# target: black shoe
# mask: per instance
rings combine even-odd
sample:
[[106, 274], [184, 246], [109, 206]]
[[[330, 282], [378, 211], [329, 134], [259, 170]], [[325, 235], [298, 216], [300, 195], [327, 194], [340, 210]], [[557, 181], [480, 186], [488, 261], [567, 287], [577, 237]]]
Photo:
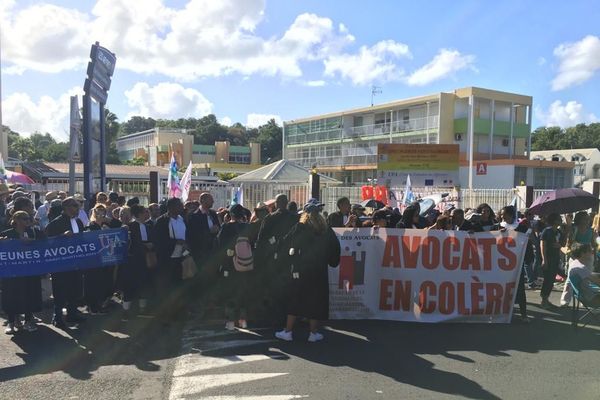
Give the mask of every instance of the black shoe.
[[69, 329], [62, 318], [58, 318], [54, 317], [51, 324], [57, 328], [64, 330]]
[[66, 322], [73, 323], [82, 323], [86, 321], [87, 320], [83, 317], [77, 314], [73, 314], [75, 315], [67, 315], [66, 320]]

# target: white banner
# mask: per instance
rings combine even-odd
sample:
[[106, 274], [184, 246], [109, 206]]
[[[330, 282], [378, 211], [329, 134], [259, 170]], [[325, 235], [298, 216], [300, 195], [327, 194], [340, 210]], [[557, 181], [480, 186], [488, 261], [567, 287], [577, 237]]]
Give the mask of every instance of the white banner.
[[329, 268], [330, 300], [330, 319], [376, 319], [421, 322], [483, 322], [506, 323], [510, 322], [527, 241], [527, 235], [513, 231], [469, 234], [465, 232], [455, 231], [360, 228], [355, 229], [335, 228], [342, 250], [339, 268]]

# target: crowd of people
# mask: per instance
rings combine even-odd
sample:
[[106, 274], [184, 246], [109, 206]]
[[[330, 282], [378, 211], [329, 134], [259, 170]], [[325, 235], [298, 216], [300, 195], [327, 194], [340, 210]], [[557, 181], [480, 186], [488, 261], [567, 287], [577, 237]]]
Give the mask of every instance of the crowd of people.
[[[309, 342], [320, 341], [319, 322], [328, 319], [329, 307], [328, 267], [337, 267], [340, 259], [340, 244], [332, 228], [391, 227], [410, 229], [456, 230], [472, 233], [499, 230], [513, 230], [526, 233], [529, 237], [516, 299], [523, 320], [528, 321], [525, 288], [535, 289], [543, 277], [540, 293], [543, 307], [553, 307], [548, 298], [557, 278], [564, 279], [566, 272], [561, 266], [568, 264], [584, 278], [592, 279], [600, 219], [583, 211], [564, 219], [556, 213], [536, 219], [526, 210], [521, 214], [512, 206], [505, 206], [497, 215], [487, 203], [467, 210], [449, 207], [438, 213], [422, 213], [418, 201], [402, 210], [386, 207], [370, 212], [342, 197], [337, 203], [338, 211], [327, 214], [318, 200], [312, 199], [300, 207], [280, 193], [270, 205], [259, 203], [252, 210], [236, 204], [226, 208], [213, 209], [214, 201], [210, 192], [202, 193], [197, 201], [182, 202], [179, 198], [170, 198], [158, 204], [141, 205], [137, 198], [127, 199], [114, 192], [100, 192], [87, 202], [81, 195], [69, 196], [64, 192], [51, 191], [45, 195], [44, 203], [35, 204], [25, 190], [0, 184], [0, 239], [28, 241], [105, 229], [120, 228], [127, 230], [129, 238], [127, 259], [123, 264], [110, 267], [71, 270], [51, 274], [54, 314], [52, 322], [57, 328], [68, 329], [69, 324], [82, 324], [89, 315], [115, 313], [122, 322], [139, 315], [159, 319], [166, 323], [185, 314], [187, 305], [193, 301], [199, 303], [203, 312], [221, 309], [226, 329], [248, 328], [248, 320], [275, 325], [284, 324], [284, 329], [275, 333], [277, 338], [288, 341], [293, 339], [293, 329], [298, 316], [309, 320]], [[41, 276], [2, 278], [2, 309], [6, 316], [6, 334], [36, 330], [35, 313], [42, 309]], [[566, 284], [560, 305], [569, 304], [571, 294]], [[190, 274], [186, 267], [191, 260], [197, 275]]]

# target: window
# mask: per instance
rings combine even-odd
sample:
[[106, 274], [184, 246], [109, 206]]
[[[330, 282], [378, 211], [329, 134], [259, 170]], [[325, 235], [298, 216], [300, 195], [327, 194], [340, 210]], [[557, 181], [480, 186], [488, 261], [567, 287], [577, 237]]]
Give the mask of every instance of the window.
[[515, 167], [514, 174], [514, 186], [520, 186], [523, 181], [526, 185], [527, 183], [527, 167]]

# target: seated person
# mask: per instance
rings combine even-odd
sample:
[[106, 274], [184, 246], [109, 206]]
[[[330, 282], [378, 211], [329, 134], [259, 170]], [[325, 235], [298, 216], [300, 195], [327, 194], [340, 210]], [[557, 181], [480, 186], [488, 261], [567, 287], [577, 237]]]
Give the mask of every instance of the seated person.
[[594, 258], [594, 252], [590, 244], [584, 244], [576, 242], [571, 247], [571, 258], [569, 261], [569, 277], [576, 275], [581, 279], [580, 289], [582, 297], [588, 304], [594, 307], [600, 307], [600, 274], [592, 273], [590, 269], [585, 266], [587, 265], [592, 265], [589, 260]]

